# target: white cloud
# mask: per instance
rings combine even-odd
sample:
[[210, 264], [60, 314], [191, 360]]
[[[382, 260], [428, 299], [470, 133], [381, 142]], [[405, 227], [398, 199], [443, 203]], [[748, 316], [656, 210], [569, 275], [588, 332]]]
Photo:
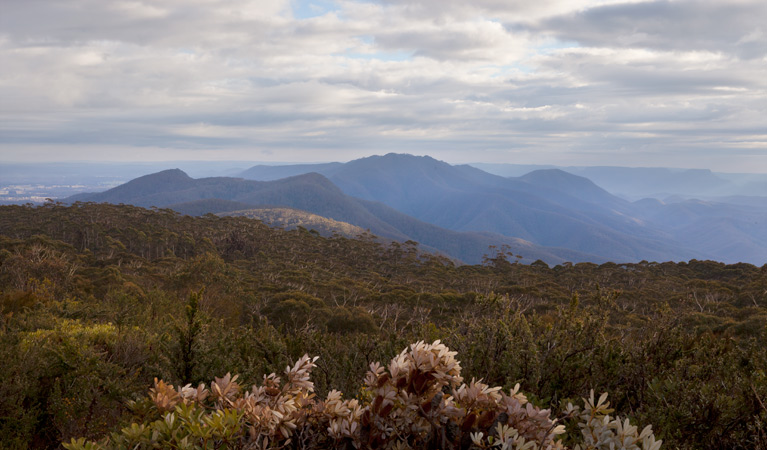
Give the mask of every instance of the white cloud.
[[[664, 155], [675, 164], [700, 165], [695, 148], [706, 147], [708, 159], [737, 160], [740, 148], [752, 152], [763, 144], [763, 118], [767, 112], [766, 53], [763, 30], [767, 13], [762, 1], [744, 2], [725, 8], [720, 2], [694, 1], [659, 2], [579, 1], [510, 2], [498, 0], [340, 1], [298, 5], [287, 0], [118, 0], [7, 0], [0, 23], [0, 160], [20, 157], [17, 149], [67, 147], [74, 157], [121, 159], [125, 152], [157, 159], [178, 159], [179, 152], [190, 151], [190, 158], [211, 157], [242, 159], [250, 155], [276, 159], [341, 160], [374, 152], [406, 151], [459, 161], [524, 159], [528, 162], [619, 164], [647, 157], [647, 165], [663, 165]], [[754, 156], [742, 159], [753, 169]], [[51, 152], [52, 160], [70, 153]]]

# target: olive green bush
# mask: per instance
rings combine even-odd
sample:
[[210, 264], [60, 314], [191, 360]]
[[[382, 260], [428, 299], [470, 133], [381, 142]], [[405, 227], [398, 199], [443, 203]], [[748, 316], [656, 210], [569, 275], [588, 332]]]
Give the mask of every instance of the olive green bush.
[[[145, 395], [155, 376], [177, 386], [196, 386], [230, 370], [247, 386], [306, 354], [319, 356], [312, 371], [314, 402], [325, 401], [334, 388], [343, 393], [338, 402], [356, 400], [364, 410], [374, 403], [362, 384], [371, 363], [388, 360], [411, 342], [441, 340], [460, 355], [462, 371], [510, 395], [518, 383], [529, 403], [558, 412], [556, 423], [568, 426], [557, 442], [572, 448], [585, 443], [575, 416], [565, 420], [568, 403], [578, 404], [593, 389], [610, 392], [611, 406], [641, 424], [651, 423], [664, 448], [684, 450], [767, 449], [767, 266], [699, 261], [661, 263], [526, 265], [489, 258], [486, 265], [461, 265], [418, 251], [415, 243], [385, 243], [377, 239], [322, 238], [307, 232], [273, 229], [247, 218], [192, 217], [122, 205], [79, 204], [71, 207], [53, 204], [40, 207], [0, 205], [0, 449], [50, 449], [79, 436], [94, 445], [117, 430], [150, 425], [170, 413], [178, 420], [203, 419], [218, 409], [207, 398], [193, 416], [160, 411]], [[313, 427], [294, 429], [289, 446], [306, 447], [319, 432]], [[504, 430], [476, 429], [477, 447], [497, 444]], [[237, 419], [231, 435], [240, 440], [248, 420], [221, 417], [222, 423]], [[443, 387], [442, 396], [457, 398], [452, 386]], [[194, 306], [189, 294], [204, 291]]]

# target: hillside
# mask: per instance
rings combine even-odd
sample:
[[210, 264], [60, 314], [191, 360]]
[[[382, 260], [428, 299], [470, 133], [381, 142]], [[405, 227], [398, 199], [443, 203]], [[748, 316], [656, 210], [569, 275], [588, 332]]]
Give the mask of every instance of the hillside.
[[[462, 373], [508, 392], [518, 383], [535, 408], [551, 409], [553, 417], [564, 416], [564, 405], [589, 397], [590, 391], [609, 392], [610, 407], [642, 428], [649, 424], [664, 446], [681, 449], [760, 448], [767, 442], [767, 416], [759, 400], [767, 397], [766, 365], [767, 267], [697, 260], [681, 263], [523, 265], [501, 253], [476, 266], [461, 265], [418, 250], [414, 243], [382, 243], [371, 238], [324, 237], [300, 228], [288, 232], [245, 217], [187, 216], [168, 210], [150, 210], [126, 205], [49, 203], [42, 207], [0, 206], [0, 379], [0, 431], [8, 448], [55, 448], [73, 438], [102, 439], [123, 429], [141, 439], [141, 425], [164, 424], [166, 411], [145, 395], [158, 377], [176, 386], [221, 380], [230, 372], [242, 386], [264, 383], [264, 376], [293, 366], [304, 354], [320, 356], [311, 378], [319, 402], [336, 389], [345, 393], [343, 399], [371, 403], [359, 386], [371, 362], [391, 360], [412, 342], [440, 340], [459, 355]], [[187, 420], [189, 408], [173, 411], [179, 426]], [[574, 440], [580, 433], [575, 428], [563, 437]], [[466, 432], [477, 432], [477, 424], [465, 423]], [[294, 440], [285, 449], [300, 449]]]
[[[316, 230], [322, 236], [332, 236], [336, 233], [346, 237], [353, 238], [365, 234], [366, 230], [356, 226], [299, 210], [290, 208], [272, 207], [274, 208], [255, 208], [223, 212], [218, 215], [222, 216], [245, 217], [258, 220], [268, 225], [288, 230], [292, 230], [301, 227], [312, 230]], [[178, 210], [175, 206], [171, 209]]]

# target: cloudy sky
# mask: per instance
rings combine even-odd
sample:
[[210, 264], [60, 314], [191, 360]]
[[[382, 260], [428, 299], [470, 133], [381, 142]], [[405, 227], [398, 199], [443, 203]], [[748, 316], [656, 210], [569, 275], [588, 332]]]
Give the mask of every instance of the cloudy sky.
[[767, 172], [767, 3], [763, 0], [675, 1], [553, 0], [88, 0], [1, 0], [0, 15], [0, 161], [157, 160], [341, 161], [388, 152], [427, 154], [452, 163], [485, 162], [689, 167]]

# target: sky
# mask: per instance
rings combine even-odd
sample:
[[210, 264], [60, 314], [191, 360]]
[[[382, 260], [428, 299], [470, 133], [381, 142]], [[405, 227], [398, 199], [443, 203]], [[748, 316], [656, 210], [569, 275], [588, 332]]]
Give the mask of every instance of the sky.
[[343, 161], [391, 152], [427, 155], [452, 163], [487, 162], [530, 164], [652, 166], [699, 168], [733, 172], [767, 172], [767, 4], [764, 0], [676, 1], [552, 0], [356, 0], [0, 0], [0, 162], [218, 160], [293, 162]]

